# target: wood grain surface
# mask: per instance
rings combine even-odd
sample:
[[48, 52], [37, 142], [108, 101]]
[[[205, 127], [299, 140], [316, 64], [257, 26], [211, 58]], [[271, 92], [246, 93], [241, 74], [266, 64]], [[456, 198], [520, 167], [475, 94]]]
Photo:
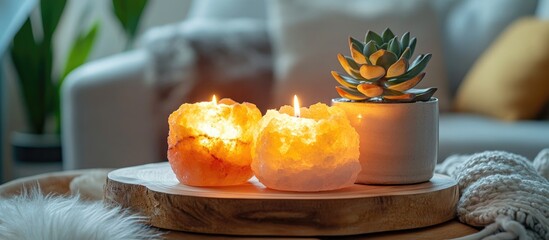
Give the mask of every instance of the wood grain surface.
[[[450, 239], [457, 238], [476, 233], [480, 230], [462, 223], [455, 219], [443, 223], [431, 226], [420, 228], [404, 230], [374, 233], [370, 233], [357, 235], [339, 236], [335, 237], [336, 239], [347, 240], [359, 240], [363, 239], [372, 240], [393, 240], [398, 239], [409, 240], [413, 239], [430, 240]], [[161, 230], [164, 234], [162, 239], [171, 240], [181, 239], [190, 240], [244, 240], [251, 239], [274, 240], [288, 239], [313, 240], [327, 239], [328, 238], [319, 236], [306, 238], [302, 237], [291, 237], [286, 236], [282, 237], [270, 236], [264, 236], [260, 237], [256, 236], [232, 236], [226, 235], [204, 234], [176, 231], [171, 231]]]
[[349, 235], [417, 228], [435, 225], [453, 219], [458, 198], [458, 189], [454, 180], [444, 175], [435, 175], [431, 181], [418, 184], [385, 186], [356, 184], [351, 187], [335, 191], [312, 193], [282, 192], [266, 188], [254, 178], [244, 185], [225, 187], [193, 187], [179, 184], [168, 163], [164, 162], [119, 169], [109, 173], [105, 190], [105, 203], [114, 205], [118, 204], [149, 217], [150, 224], [160, 228], [179, 231], [214, 234], [269, 236], [334, 236]]

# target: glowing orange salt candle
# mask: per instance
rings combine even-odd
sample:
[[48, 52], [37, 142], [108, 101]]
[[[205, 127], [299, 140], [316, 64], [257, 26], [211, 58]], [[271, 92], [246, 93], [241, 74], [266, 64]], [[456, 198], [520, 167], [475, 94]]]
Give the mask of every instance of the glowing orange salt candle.
[[353, 185], [361, 168], [359, 161], [359, 136], [348, 120], [343, 110], [336, 107], [329, 107], [324, 104], [318, 103], [306, 108], [299, 108], [299, 104], [295, 96], [294, 101], [294, 108], [287, 106], [281, 107], [279, 111], [269, 109], [259, 124], [259, 129], [256, 134], [252, 154], [252, 168], [259, 181], [269, 188], [290, 191], [303, 191], [307, 192], [332, 190], [347, 187]]
[[230, 99], [221, 99], [218, 103], [214, 95], [211, 102], [202, 102], [191, 104], [183, 104], [169, 116], [168, 159], [177, 178], [181, 183], [194, 186], [217, 186], [234, 185], [243, 183], [253, 176], [250, 166], [251, 162], [251, 144], [253, 139], [252, 130], [261, 118], [261, 113], [254, 104], [248, 103], [239, 104]]

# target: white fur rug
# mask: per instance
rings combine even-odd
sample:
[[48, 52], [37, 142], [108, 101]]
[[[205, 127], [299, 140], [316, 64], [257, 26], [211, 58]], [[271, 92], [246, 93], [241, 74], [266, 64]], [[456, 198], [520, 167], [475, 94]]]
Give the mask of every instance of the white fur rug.
[[103, 239], [107, 240], [126, 239], [159, 239], [161, 235], [143, 224], [144, 217], [131, 214], [119, 208], [108, 208], [100, 201], [82, 201], [79, 196], [66, 197], [42, 195], [39, 190], [35, 189], [27, 193], [7, 199], [0, 199], [0, 239], [9, 240], [82, 240]]

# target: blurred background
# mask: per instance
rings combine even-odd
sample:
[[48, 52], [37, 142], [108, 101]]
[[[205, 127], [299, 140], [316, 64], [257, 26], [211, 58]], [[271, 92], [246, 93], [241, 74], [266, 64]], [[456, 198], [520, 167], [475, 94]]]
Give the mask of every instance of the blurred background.
[[166, 160], [167, 116], [182, 103], [210, 100], [212, 94], [254, 103], [263, 111], [290, 103], [293, 95], [298, 94], [304, 106], [338, 97], [330, 70], [342, 71], [336, 59], [336, 53], [350, 54], [347, 43], [349, 35], [361, 40], [368, 30], [380, 32], [389, 26], [398, 36], [409, 31], [418, 41], [416, 53], [433, 53], [422, 87], [438, 87], [436, 95], [440, 102], [439, 162], [453, 154], [469, 154], [485, 150], [504, 150], [521, 154], [531, 159], [541, 150], [549, 147], [549, 0], [347, 0], [343, 1], [261, 0], [0, 0], [0, 110], [1, 117], [0, 182], [41, 173], [84, 168], [115, 168]]

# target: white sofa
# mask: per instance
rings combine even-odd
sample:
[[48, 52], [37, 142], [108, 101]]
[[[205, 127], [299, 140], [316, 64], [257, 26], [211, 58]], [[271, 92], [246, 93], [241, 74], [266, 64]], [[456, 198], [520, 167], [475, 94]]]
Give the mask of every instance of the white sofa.
[[[239, 0], [222, 1], [202, 0], [194, 2], [188, 20], [173, 26], [168, 26], [148, 35], [154, 39], [145, 40], [142, 48], [86, 64], [74, 71], [67, 79], [63, 87], [63, 163], [65, 169], [96, 168], [113, 168], [166, 160], [167, 115], [184, 102], [202, 100], [213, 91], [220, 91], [226, 96], [257, 103], [262, 110], [280, 103], [270, 100], [277, 86], [279, 74], [274, 66], [285, 59], [276, 59], [277, 46], [271, 49], [272, 41], [278, 38], [273, 30], [273, 10], [268, 7], [275, 1]], [[435, 1], [431, 3], [437, 14], [431, 27], [440, 29], [441, 44], [446, 65], [448, 96], [452, 97], [467, 72], [482, 53], [507, 25], [521, 16], [534, 15], [549, 18], [549, 0], [457, 0]], [[439, 162], [452, 154], [468, 154], [486, 150], [506, 150], [532, 158], [542, 149], [549, 147], [549, 120], [522, 121], [509, 123], [478, 115], [451, 112], [443, 109], [440, 117]], [[177, 51], [166, 53], [166, 49], [150, 48], [159, 39], [169, 39], [168, 43], [177, 46]], [[218, 46], [212, 40], [236, 37], [239, 42], [224, 41], [228, 45]], [[210, 47], [217, 47], [221, 54], [212, 54]], [[326, 81], [321, 83], [333, 88], [335, 81]], [[476, 36], [474, 44], [469, 40], [470, 36]], [[337, 62], [334, 55], [329, 61]], [[329, 75], [329, 69], [323, 70]]]

